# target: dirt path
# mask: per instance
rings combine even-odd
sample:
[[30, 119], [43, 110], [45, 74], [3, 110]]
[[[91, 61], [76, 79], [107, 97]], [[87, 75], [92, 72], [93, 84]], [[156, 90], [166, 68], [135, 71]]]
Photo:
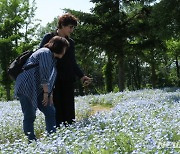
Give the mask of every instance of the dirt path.
[[96, 113], [97, 112], [106, 111], [110, 111], [111, 109], [111, 107], [108, 107], [100, 105], [95, 105], [91, 107], [92, 109], [91, 115], [92, 113], [92, 115]]

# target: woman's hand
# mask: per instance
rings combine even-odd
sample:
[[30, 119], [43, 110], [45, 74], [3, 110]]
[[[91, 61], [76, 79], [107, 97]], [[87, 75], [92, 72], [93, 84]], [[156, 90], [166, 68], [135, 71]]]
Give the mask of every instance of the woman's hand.
[[48, 94], [49, 93], [45, 92], [43, 94], [43, 99], [42, 103], [45, 107], [46, 106], [48, 105], [49, 97], [48, 99]]
[[81, 79], [81, 83], [82, 82], [84, 87], [88, 86], [92, 81], [94, 79], [87, 76], [83, 76]]

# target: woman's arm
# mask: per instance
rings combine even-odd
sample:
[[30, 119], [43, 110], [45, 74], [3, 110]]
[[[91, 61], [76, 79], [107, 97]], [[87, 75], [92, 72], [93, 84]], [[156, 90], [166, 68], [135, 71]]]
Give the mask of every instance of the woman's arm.
[[49, 98], [51, 91], [49, 88], [50, 82], [49, 84], [49, 79], [52, 68], [53, 62], [52, 58], [52, 54], [51, 51], [47, 51], [50, 49], [43, 49], [44, 51], [39, 54], [39, 67], [40, 79], [43, 90], [43, 105], [45, 105], [46, 106], [49, 102]]
[[44, 106], [48, 106], [47, 105], [49, 101], [49, 96], [48, 89], [48, 85], [46, 84], [42, 84], [43, 90], [43, 101], [42, 102]]

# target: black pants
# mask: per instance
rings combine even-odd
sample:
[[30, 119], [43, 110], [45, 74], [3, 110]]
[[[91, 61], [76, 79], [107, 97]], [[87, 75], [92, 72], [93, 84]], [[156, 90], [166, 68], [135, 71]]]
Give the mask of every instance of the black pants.
[[56, 83], [55, 88], [53, 92], [54, 104], [56, 111], [56, 125], [58, 128], [61, 123], [68, 124], [72, 124], [75, 119], [75, 111], [74, 94], [74, 83], [72, 82], [65, 82], [61, 81], [61, 82]]

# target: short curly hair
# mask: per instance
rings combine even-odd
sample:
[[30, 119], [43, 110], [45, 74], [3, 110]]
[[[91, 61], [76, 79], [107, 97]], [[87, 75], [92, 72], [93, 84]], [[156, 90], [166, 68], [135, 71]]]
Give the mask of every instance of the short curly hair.
[[70, 25], [77, 26], [78, 20], [75, 16], [69, 13], [63, 15], [58, 18], [58, 28], [60, 29], [63, 27], [61, 26], [66, 26]]

